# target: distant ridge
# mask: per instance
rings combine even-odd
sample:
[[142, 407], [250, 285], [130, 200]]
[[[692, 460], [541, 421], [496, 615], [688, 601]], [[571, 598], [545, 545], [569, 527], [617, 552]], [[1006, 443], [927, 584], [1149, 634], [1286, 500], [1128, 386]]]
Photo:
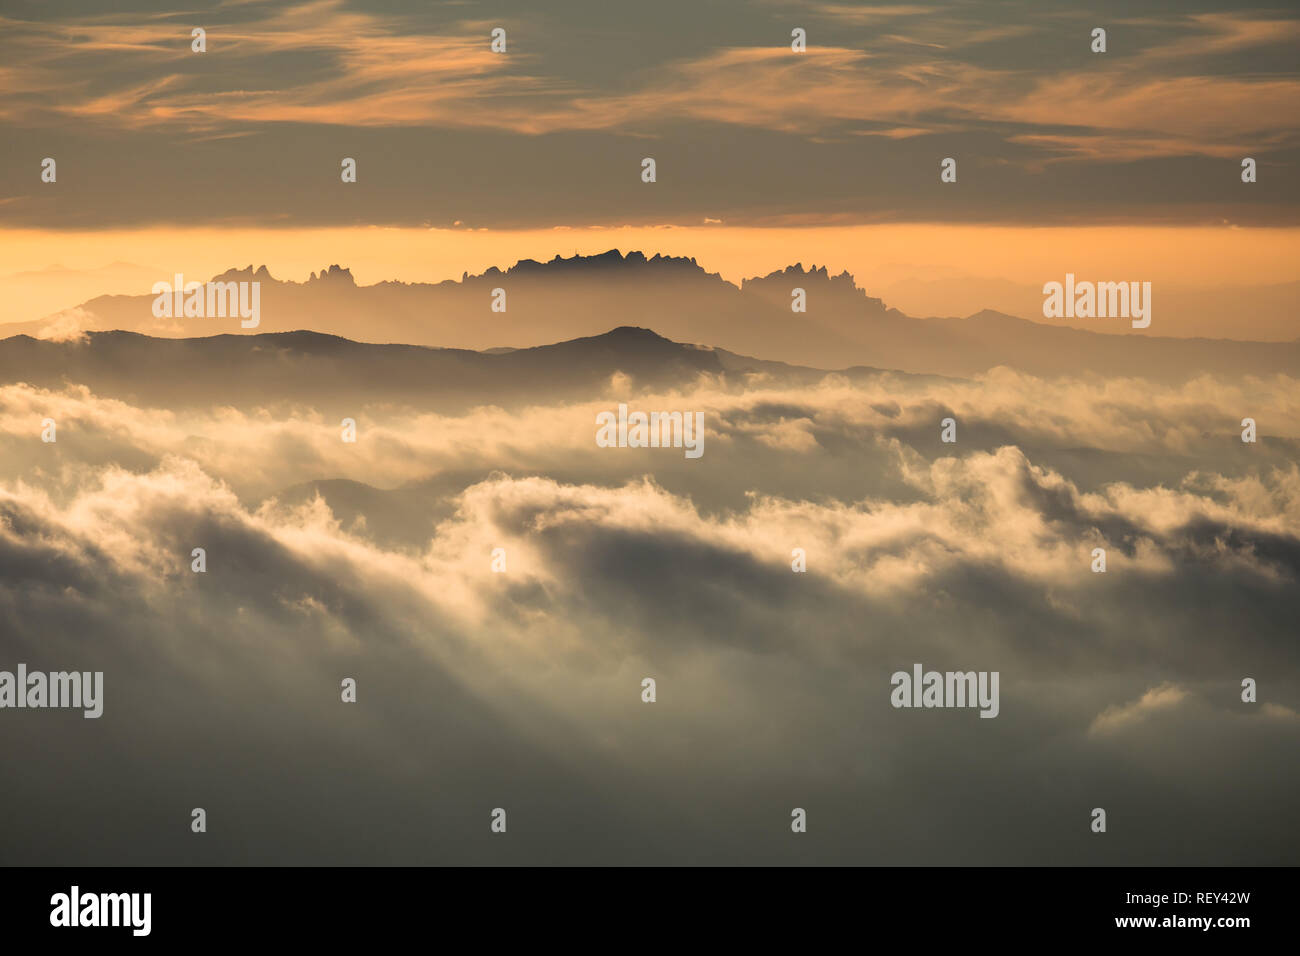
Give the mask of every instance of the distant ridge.
[[[866, 366], [945, 375], [969, 376], [1003, 364], [1039, 375], [1117, 375], [1175, 381], [1203, 374], [1238, 375], [1296, 374], [1300, 366], [1300, 344], [1164, 338], [1131, 334], [1123, 320], [1098, 320], [1096, 332], [1071, 329], [984, 310], [966, 318], [913, 319], [870, 296], [847, 271], [832, 276], [825, 266], [794, 265], [734, 284], [702, 268], [696, 259], [611, 250], [598, 255], [519, 260], [512, 266], [433, 284], [387, 281], [360, 287], [347, 267], [331, 263], [302, 282], [278, 281], [264, 265], [227, 270], [215, 279], [260, 282], [260, 325], [242, 335], [310, 329], [358, 342], [399, 343], [478, 351], [525, 348], [595, 336], [617, 327], [653, 328], [673, 342], [699, 342], [740, 354], [816, 368]], [[153, 317], [153, 294], [99, 297], [42, 322], [0, 327], [0, 335], [26, 333], [39, 338], [74, 337], [80, 332], [118, 329], [165, 337], [193, 338], [240, 332], [237, 319]], [[807, 311], [792, 312], [792, 293], [802, 288]]]
[[[606, 391], [615, 372], [628, 377], [637, 388], [663, 389], [693, 385], [702, 373], [724, 378], [758, 372], [792, 384], [811, 384], [828, 374], [821, 370], [750, 358], [723, 350], [674, 342], [649, 329], [623, 326], [603, 334], [524, 349], [501, 349], [481, 352], [395, 344], [359, 343], [334, 335], [305, 330], [260, 334], [226, 334], [194, 339], [157, 338], [124, 331], [90, 332], [80, 341], [52, 342], [21, 335], [0, 340], [0, 385], [21, 382], [44, 388], [59, 388], [70, 383], [84, 384], [97, 394], [154, 407], [259, 407], [285, 403], [308, 403], [323, 411], [342, 414], [367, 403], [423, 404], [451, 411], [487, 404], [505, 407], [538, 400], [587, 400]], [[854, 379], [883, 374], [875, 369], [853, 369], [840, 373]]]

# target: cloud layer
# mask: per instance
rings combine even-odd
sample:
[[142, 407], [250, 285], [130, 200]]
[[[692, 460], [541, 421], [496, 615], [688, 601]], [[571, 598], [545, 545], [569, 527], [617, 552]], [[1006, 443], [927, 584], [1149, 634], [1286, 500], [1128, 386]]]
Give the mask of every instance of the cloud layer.
[[[94, 227], [169, 220], [166, 210], [183, 207], [204, 222], [422, 224], [434, 210], [490, 228], [725, 221], [732, 224], [969, 221], [1216, 222], [1295, 225], [1296, 112], [1300, 87], [1292, 54], [1300, 20], [1271, 9], [1056, 11], [1029, 2], [977, 7], [943, 2], [865, 7], [844, 4], [760, 5], [733, 0], [707, 5], [671, 0], [649, 9], [466, 4], [404, 12], [366, 2], [222, 3], [184, 15], [142, 9], [34, 11], [0, 20], [0, 115], [27, 144], [2, 171], [19, 186], [0, 208], [16, 224]], [[359, 159], [361, 204], [320, 201], [345, 155]], [[71, 203], [53, 204], [29, 166], [32, 155], [58, 157]], [[957, 157], [974, 195], [934, 192], [942, 157]], [[656, 195], [633, 191], [646, 154], [664, 164]], [[1236, 165], [1244, 155], [1260, 161], [1260, 184], [1243, 195]], [[203, 183], [226, 183], [211, 205], [192, 201]], [[207, 29], [207, 53], [191, 52], [191, 30]], [[1091, 53], [1091, 31], [1108, 30], [1107, 52]], [[490, 35], [507, 29], [507, 53], [492, 53]], [[794, 28], [807, 30], [806, 53], [789, 48]]]
[[[7, 832], [0, 853], [16, 862], [467, 862], [1250, 863], [1294, 861], [1299, 685], [1293, 629], [1300, 573], [1300, 473], [1295, 462], [1295, 380], [1166, 388], [1138, 381], [1052, 383], [1000, 371], [976, 382], [851, 385], [835, 377], [799, 391], [759, 378], [646, 395], [621, 376], [588, 403], [444, 415], [435, 408], [364, 408], [353, 446], [318, 414], [178, 413], [142, 408], [73, 388], [55, 394], [12, 385], [0, 390], [0, 555], [5, 665], [105, 670], [106, 713], [98, 722], [59, 712], [5, 711], [0, 736], [20, 768], [7, 805], [31, 825]], [[595, 447], [594, 412], [622, 399], [638, 407], [705, 411], [706, 454]], [[1002, 714], [890, 708], [889, 675], [916, 662], [938, 670], [999, 670]], [[1259, 446], [1242, 446], [1232, 420], [1244, 404], [1269, 424]], [[489, 812], [500, 805], [511, 815], [507, 841], [488, 833]], [[808, 839], [791, 838], [789, 812], [809, 810]], [[209, 810], [209, 834], [187, 832], [191, 807]], [[958, 418], [958, 444], [938, 442], [939, 418]], [[1110, 833], [1088, 832], [1092, 807], [1108, 809]], [[59, 421], [57, 444], [38, 441], [41, 417]], [[1242, 677], [1259, 682], [1260, 704], [1240, 702]], [[358, 704], [340, 703], [339, 681], [357, 678]], [[657, 679], [658, 702], [640, 703], [642, 678]], [[1093, 547], [1107, 549], [1107, 573], [1090, 572]], [[207, 573], [190, 572], [192, 548], [206, 549]], [[791, 573], [792, 549], [807, 552], [808, 572]], [[505, 548], [507, 572], [492, 573], [492, 549]]]

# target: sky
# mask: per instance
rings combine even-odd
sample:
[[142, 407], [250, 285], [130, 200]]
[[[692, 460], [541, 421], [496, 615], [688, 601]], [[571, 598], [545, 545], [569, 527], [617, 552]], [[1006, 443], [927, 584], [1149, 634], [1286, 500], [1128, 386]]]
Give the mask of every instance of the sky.
[[[68, 305], [69, 276], [24, 274], [126, 265], [165, 275], [182, 268], [214, 272], [256, 260], [291, 278], [340, 260], [362, 279], [443, 279], [524, 258], [619, 248], [698, 255], [706, 267], [737, 279], [809, 260], [851, 270], [914, 314], [963, 314], [990, 305], [990, 280], [1031, 288], [1108, 252], [1144, 276], [1176, 266], [1184, 290], [1293, 282], [1296, 256], [1300, 17], [1294, 8], [1200, 3], [1098, 3], [1084, 10], [1048, 3], [835, 4], [728, 0], [557, 4], [384, 2], [198, 3], [180, 13], [161, 3], [42, 3], [13, 0], [0, 18], [0, 182], [0, 285], [16, 322]], [[940, 183], [939, 162], [957, 159], [957, 182]], [[1256, 159], [1258, 182], [1240, 182], [1240, 161]], [[357, 182], [340, 182], [342, 158], [357, 160]], [[57, 183], [40, 181], [43, 158], [57, 160]], [[656, 159], [657, 182], [641, 182], [642, 158]], [[1107, 30], [1107, 52], [1092, 53], [1091, 31]], [[128, 291], [121, 276], [102, 275], [103, 291]], [[506, 53], [489, 49], [493, 28], [506, 30]], [[193, 28], [206, 30], [206, 53], [190, 49]], [[793, 29], [806, 30], [807, 52], [791, 51]]]

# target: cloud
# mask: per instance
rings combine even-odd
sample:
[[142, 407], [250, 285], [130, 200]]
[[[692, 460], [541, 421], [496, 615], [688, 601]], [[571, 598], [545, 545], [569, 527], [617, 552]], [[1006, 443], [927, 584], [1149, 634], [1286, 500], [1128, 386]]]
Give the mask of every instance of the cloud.
[[[728, 46], [684, 59], [664, 58], [638, 74], [630, 91], [573, 79], [534, 44], [498, 56], [489, 49], [490, 21], [444, 23], [436, 34], [420, 19], [354, 10], [338, 0], [313, 0], [283, 8], [226, 8], [230, 21], [209, 27], [209, 47], [225, 67], [219, 75], [196, 69], [187, 29], [171, 18], [103, 15], [76, 21], [4, 21], [9, 65], [2, 116], [15, 123], [70, 117], [135, 130], [168, 125], [206, 136], [225, 135], [234, 129], [281, 123], [397, 127], [482, 128], [525, 134], [593, 130], [651, 132], [684, 119], [739, 125], [817, 138], [865, 135], [895, 138], [997, 129], [1007, 142], [1032, 148], [1028, 163], [1070, 159], [1125, 161], [1160, 156], [1236, 157], [1241, 141], [1272, 149], [1294, 146], [1294, 131], [1276, 122], [1300, 109], [1300, 80], [1288, 74], [1226, 75], [1205, 67], [1216, 58], [1240, 55], [1300, 36], [1300, 21], [1236, 13], [1190, 14], [1160, 23], [1166, 38], [1148, 44], [1138, 59], [1113, 55], [1098, 67], [1033, 70], [990, 60], [981, 47], [1036, 32], [1061, 30], [1060, 23], [1001, 24], [913, 5], [874, 7], [822, 4], [812, 11], [831, 25], [799, 56], [783, 46]], [[847, 43], [843, 28], [871, 30], [863, 44]], [[880, 33], [880, 23], [898, 23], [900, 32]], [[1141, 30], [1143, 20], [1123, 24]]]
[[1142, 720], [1151, 713], [1159, 711], [1173, 709], [1187, 697], [1187, 691], [1175, 685], [1163, 684], [1147, 691], [1136, 701], [1123, 705], [1113, 705], [1098, 715], [1089, 728], [1089, 734], [1105, 734], [1114, 733]]
[[[798, 390], [764, 375], [742, 383], [711, 378], [649, 397], [630, 378], [608, 384], [638, 405], [706, 410], [707, 444], [702, 460], [594, 446], [594, 412], [614, 398], [448, 415], [429, 408], [365, 407], [354, 446], [314, 409], [151, 409], [77, 389], [0, 388], [0, 604], [4, 661], [106, 671], [102, 723], [28, 711], [0, 723], [0, 745], [23, 770], [9, 796], [13, 812], [36, 822], [69, 791], [95, 794], [72, 819], [3, 836], [6, 859], [194, 861], [193, 851], [158, 824], [201, 804], [222, 826], [203, 847], [204, 862], [481, 862], [488, 809], [504, 805], [524, 839], [505, 851], [512, 862], [684, 862], [704, 848], [718, 861], [782, 862], [789, 806], [810, 806], [825, 833], [805, 848], [819, 862], [1031, 862], [1099, 862], [1097, 846], [1060, 836], [1079, 807], [1106, 806], [1113, 817], [1150, 821], [1107, 852], [1126, 860], [1182, 861], [1187, 827], [1211, 809], [1223, 825], [1198, 843], [1199, 859], [1261, 862], [1296, 850], [1288, 809], [1300, 792], [1292, 765], [1300, 690], [1290, 631], [1300, 574], [1300, 474], [1292, 463], [1241, 471], [1204, 436], [1205, 402], [1251, 400], [1281, 424], [1296, 387], [1285, 380], [1173, 387], [1135, 381], [1049, 382], [998, 372], [976, 382], [847, 381], [840, 375]], [[1001, 715], [891, 709], [889, 674], [910, 664], [1001, 672]], [[1115, 477], [1141, 449], [1188, 479], [1174, 486]], [[1241, 674], [1266, 673], [1257, 719], [1234, 713]], [[1264, 760], [1280, 767], [1267, 791], [1230, 784]], [[946, 408], [961, 416], [959, 446], [940, 446], [933, 426]], [[1103, 456], [1104, 482], [1082, 477], [1085, 445]], [[1088, 570], [1092, 546], [1111, 550], [1106, 575]], [[60, 420], [57, 444], [38, 441], [45, 413]], [[338, 700], [342, 677], [358, 679], [358, 704]], [[1182, 795], [1177, 812], [1152, 813], [1171, 788]], [[639, 702], [644, 677], [658, 680], [658, 702]], [[976, 434], [997, 421], [1004, 432], [986, 449]], [[791, 572], [792, 548], [806, 549], [808, 572]], [[206, 549], [207, 572], [190, 571], [193, 547]], [[507, 572], [491, 571], [492, 549], [505, 549]], [[1022, 812], [993, 814], [1012, 791]]]
[[[1155, 62], [1181, 67], [1176, 73], [1152, 70], [1146, 60], [1103, 69], [1042, 74], [989, 66], [952, 56], [921, 59], [910, 53], [904, 63], [881, 51], [817, 45], [797, 57], [782, 49], [732, 48], [669, 66], [648, 87], [610, 103], [604, 99], [577, 100], [578, 115], [600, 116], [608, 106], [617, 116], [640, 116], [647, 122], [673, 115], [803, 134], [842, 132], [900, 137], [1001, 127], [1009, 142], [1030, 145], [1059, 158], [1122, 161], [1159, 156], [1194, 155], [1237, 157], [1224, 141], [1257, 143], [1272, 148], [1294, 143], [1294, 129], [1277, 127], [1275, 117], [1295, 114], [1300, 107], [1300, 79], [1282, 76], [1239, 77], [1184, 71], [1208, 55], [1273, 41], [1270, 32], [1224, 17], [1205, 22], [1228, 37], [1222, 43], [1185, 41], [1156, 46], [1151, 52]], [[1300, 31], [1298, 23], [1287, 23], [1287, 33]], [[853, 129], [853, 124], [874, 124], [879, 128]]]
[[[347, 9], [342, 0], [313, 0], [280, 8], [259, 8], [249, 13], [254, 19], [208, 26], [208, 53], [196, 54], [190, 50], [190, 29], [161, 16], [146, 25], [127, 15], [104, 15], [83, 21], [3, 22], [15, 57], [4, 116], [16, 122], [53, 115], [136, 129], [172, 124], [193, 131], [227, 128], [232, 124], [306, 123], [357, 126], [479, 125], [487, 108], [465, 110], [465, 103], [503, 95], [520, 100], [539, 88], [537, 79], [507, 72], [505, 64], [522, 62], [518, 53], [510, 60], [489, 51], [489, 26], [479, 23], [453, 24], [450, 35], [429, 35], [402, 18]], [[216, 76], [195, 67], [199, 56], [219, 57], [224, 69]], [[309, 68], [289, 71], [280, 64], [291, 55]], [[142, 56], [154, 65], [148, 74], [138, 71]]]
[[80, 306], [58, 312], [45, 320], [35, 336], [39, 339], [60, 342], [87, 342], [86, 331], [95, 329], [97, 325], [96, 318]]

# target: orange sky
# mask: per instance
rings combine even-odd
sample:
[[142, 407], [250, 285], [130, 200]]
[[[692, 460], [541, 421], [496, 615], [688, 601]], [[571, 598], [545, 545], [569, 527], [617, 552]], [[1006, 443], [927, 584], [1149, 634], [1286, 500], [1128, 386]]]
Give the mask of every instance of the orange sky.
[[[1139, 16], [1122, 4], [1107, 12], [1110, 47], [1095, 50], [1096, 11], [1049, 9], [1041, 3], [774, 4], [737, 0], [550, 6], [503, 0], [481, 10], [474, 4], [396, 5], [369, 0], [216, 4], [201, 53], [193, 48], [189, 26], [134, 0], [111, 10], [80, 0], [0, 15], [0, 116], [14, 149], [0, 151], [0, 322], [33, 321], [106, 293], [141, 293], [178, 272], [200, 280], [233, 267], [265, 264], [276, 277], [299, 280], [332, 263], [349, 267], [359, 282], [445, 280], [518, 261], [620, 249], [691, 257], [734, 282], [800, 262], [851, 272], [867, 292], [912, 315], [967, 315], [984, 308], [1041, 317], [1041, 286], [1070, 272], [1084, 279], [1152, 282], [1158, 310], [1152, 334], [1300, 337], [1300, 312], [1288, 284], [1299, 280], [1300, 77], [1294, 58], [1300, 15], [1250, 3]], [[643, 158], [658, 157], [654, 184], [641, 181]], [[494, 50], [491, 34], [508, 26], [509, 50]], [[956, 181], [940, 180], [944, 156], [958, 163]], [[355, 159], [357, 181], [342, 181], [342, 158]], [[57, 159], [57, 179], [43, 179], [42, 158]], [[1257, 162], [1257, 180], [1242, 180], [1243, 158]], [[790, 44], [795, 14], [807, 48]]]
[[[7, 305], [4, 321], [29, 321], [103, 293], [145, 293], [151, 283], [179, 271], [200, 280], [231, 267], [266, 264], [277, 278], [300, 280], [333, 262], [350, 268], [360, 284], [385, 280], [438, 281], [525, 259], [601, 252], [611, 248], [696, 257], [702, 266], [734, 282], [799, 262], [849, 270], [868, 291], [914, 314], [966, 314], [991, 305], [989, 289], [977, 280], [1003, 280], [1035, 288], [1070, 271], [1081, 277], [1152, 281], [1158, 290], [1193, 291], [1206, 288], [1267, 285], [1295, 281], [1300, 257], [1300, 230], [1259, 228], [1115, 227], [1046, 228], [933, 224], [763, 229], [724, 226], [554, 229], [511, 231], [363, 227], [269, 230], [171, 228], [93, 232], [9, 230], [0, 236], [0, 293]], [[889, 286], [908, 280], [956, 280], [933, 292], [935, 309], [925, 310], [925, 293], [908, 292], [905, 301], [889, 301]], [[144, 268], [87, 275], [22, 276], [57, 265], [73, 271], [97, 270], [120, 261]]]

